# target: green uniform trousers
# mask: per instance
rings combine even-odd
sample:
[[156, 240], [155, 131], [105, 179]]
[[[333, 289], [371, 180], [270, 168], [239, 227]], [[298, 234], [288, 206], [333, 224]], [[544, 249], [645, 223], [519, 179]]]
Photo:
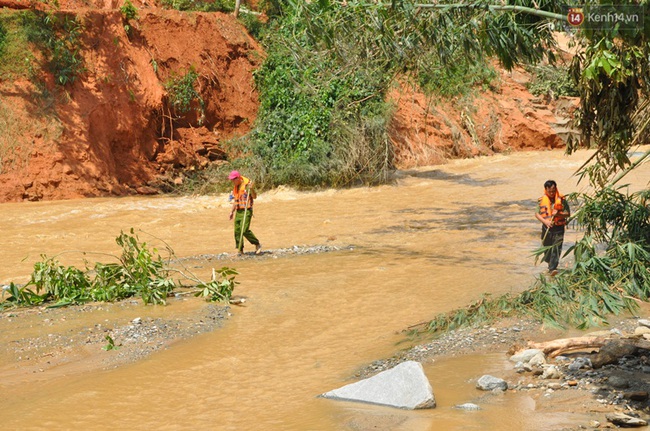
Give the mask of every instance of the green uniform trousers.
[[260, 244], [260, 243], [256, 236], [250, 229], [250, 225], [253, 214], [252, 208], [247, 210], [237, 210], [234, 220], [234, 235], [236, 247], [239, 251], [243, 251], [244, 246], [243, 242], [243, 238], [245, 238], [252, 244], [256, 246]]

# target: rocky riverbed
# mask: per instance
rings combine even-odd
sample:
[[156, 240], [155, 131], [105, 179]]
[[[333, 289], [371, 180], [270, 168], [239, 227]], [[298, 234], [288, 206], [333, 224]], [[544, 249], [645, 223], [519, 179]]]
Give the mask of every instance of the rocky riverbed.
[[[128, 300], [117, 303], [98, 303], [59, 308], [8, 309], [0, 313], [0, 342], [7, 347], [0, 355], [0, 377], [6, 387], [38, 380], [54, 379], [59, 376], [117, 367], [143, 358], [176, 342], [216, 330], [227, 322], [233, 307], [245, 304], [246, 297], [235, 297], [232, 304], [214, 304], [193, 296], [188, 289], [168, 299], [173, 306], [143, 306], [140, 300]], [[491, 396], [508, 396], [508, 392], [525, 392], [535, 400], [537, 411], [579, 413], [585, 418], [580, 425], [563, 429], [598, 429], [622, 426], [644, 426], [650, 415], [650, 351], [638, 349], [632, 353], [622, 356], [614, 363], [595, 368], [590, 364], [591, 350], [577, 351], [554, 357], [542, 354], [534, 359], [511, 359], [511, 368], [494, 377], [505, 382], [507, 389], [485, 392]], [[368, 377], [406, 360], [413, 360], [424, 363], [462, 355], [501, 352], [510, 355], [526, 349], [530, 342], [550, 340], [566, 336], [567, 332], [546, 330], [536, 321], [518, 320], [502, 320], [482, 327], [458, 329], [439, 336], [420, 339], [415, 346], [388, 358], [380, 359], [359, 369], [352, 379]], [[623, 317], [614, 319], [606, 330], [577, 335], [593, 335], [620, 340], [644, 338], [650, 331], [646, 319]], [[335, 251], [340, 248], [327, 246], [297, 247], [276, 251], [255, 258], [274, 258], [286, 255]], [[201, 255], [197, 260], [248, 259], [254, 256], [234, 257], [225, 255]], [[485, 374], [477, 369], [476, 382]], [[465, 408], [482, 408], [479, 403]]]
[[[480, 370], [476, 370], [477, 390], [489, 391], [493, 396], [507, 396], [507, 392], [527, 392], [535, 401], [537, 411], [579, 413], [589, 418], [579, 425], [560, 428], [566, 430], [598, 429], [625, 427], [646, 427], [650, 416], [650, 350], [640, 349], [629, 350], [612, 363], [595, 368], [590, 361], [598, 349], [581, 349], [553, 357], [538, 350], [525, 348], [533, 341], [549, 340], [563, 333], [559, 331], [543, 331], [542, 324], [529, 320], [508, 320], [494, 323], [490, 326], [460, 329], [443, 334], [431, 341], [421, 343], [390, 358], [375, 361], [357, 372], [354, 378], [365, 378], [390, 368], [403, 361], [412, 360], [424, 363], [431, 362], [441, 357], [502, 351], [509, 356], [512, 367], [501, 375], [492, 377], [501, 382], [506, 390], [482, 386], [479, 381], [483, 375]], [[579, 334], [583, 336], [596, 337], [621, 341], [650, 338], [650, 320], [632, 317], [614, 319], [608, 329]], [[469, 403], [458, 407], [465, 409], [481, 409], [480, 404]]]

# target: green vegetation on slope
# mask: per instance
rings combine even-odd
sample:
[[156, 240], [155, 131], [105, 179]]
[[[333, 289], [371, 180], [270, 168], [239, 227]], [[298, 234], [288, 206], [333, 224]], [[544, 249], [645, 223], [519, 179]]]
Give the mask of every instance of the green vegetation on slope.
[[[249, 137], [248, 158], [234, 163], [254, 168], [264, 186], [287, 184], [298, 186], [344, 186], [352, 184], [383, 182], [393, 166], [393, 157], [387, 133], [392, 111], [385, 98], [396, 77], [412, 79], [433, 95], [452, 97], [471, 93], [476, 86], [489, 86], [497, 75], [486, 59], [488, 54], [500, 57], [511, 67], [521, 59], [539, 60], [547, 53], [542, 48], [550, 38], [545, 28], [536, 26], [537, 19], [526, 17], [519, 22], [511, 16], [490, 15], [479, 21], [469, 19], [472, 12], [463, 10], [422, 11], [405, 2], [399, 2], [394, 6], [367, 1], [357, 1], [344, 4], [327, 1], [310, 2], [272, 2], [273, 12], [262, 41], [268, 53], [267, 59], [255, 75], [260, 94], [261, 106], [255, 129]], [[517, 48], [508, 39], [494, 36], [493, 24], [529, 45], [529, 49]]]

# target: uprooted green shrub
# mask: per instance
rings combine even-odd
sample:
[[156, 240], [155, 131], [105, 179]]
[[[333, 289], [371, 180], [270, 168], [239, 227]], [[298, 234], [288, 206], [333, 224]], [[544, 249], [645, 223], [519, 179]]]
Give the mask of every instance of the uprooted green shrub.
[[166, 82], [164, 86], [168, 93], [169, 102], [171, 106], [176, 114], [184, 114], [190, 111], [193, 104], [196, 104], [196, 110], [200, 118], [203, 118], [205, 110], [205, 102], [195, 88], [199, 75], [192, 66], [184, 75], [178, 76], [173, 76]]
[[[54, 258], [42, 256], [43, 260], [36, 263], [29, 282], [20, 288], [12, 282], [3, 294], [10, 295], [0, 307], [38, 305], [52, 302], [54, 307], [96, 301], [111, 302], [131, 297], [140, 297], [145, 304], [165, 304], [168, 296], [177, 288], [181, 286], [180, 281], [173, 280], [172, 275], [178, 275], [191, 281], [196, 287], [196, 296], [203, 296], [209, 301], [228, 301], [236, 284], [234, 277], [237, 273], [234, 269], [226, 267], [213, 271], [212, 279], [206, 283], [191, 274], [170, 268], [168, 261], [163, 260], [156, 249], [151, 249], [135, 235], [132, 228], [129, 235], [123, 232], [116, 238], [116, 242], [122, 249], [122, 254], [112, 263], [95, 263], [93, 267], [81, 270], [72, 266], [66, 267], [62, 265]], [[173, 256], [173, 251], [167, 246], [169, 254]]]
[[[572, 253], [574, 260], [572, 267], [553, 278], [539, 277], [531, 288], [517, 295], [505, 294], [494, 298], [487, 294], [467, 307], [438, 315], [423, 328], [419, 328], [416, 333], [434, 333], [462, 327], [487, 323], [503, 317], [527, 317], [539, 320], [551, 326], [584, 328], [606, 324], [609, 315], [617, 315], [623, 312], [635, 312], [638, 308], [638, 301], [648, 301], [650, 295], [650, 189], [630, 195], [624, 195], [617, 189], [609, 187], [596, 192], [594, 196], [584, 194], [572, 196], [584, 201], [574, 217], [576, 224], [585, 231], [585, 235], [565, 252], [565, 257]], [[542, 253], [541, 248], [536, 254]]]

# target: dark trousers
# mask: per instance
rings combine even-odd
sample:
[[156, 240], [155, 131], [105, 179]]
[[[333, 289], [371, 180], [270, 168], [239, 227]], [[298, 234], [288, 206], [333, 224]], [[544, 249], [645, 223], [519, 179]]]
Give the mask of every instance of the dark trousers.
[[565, 230], [564, 226], [552, 226], [547, 235], [547, 229], [544, 225], [542, 229], [541, 237], [543, 241], [542, 245], [545, 247], [550, 247], [544, 253], [543, 261], [548, 263], [549, 272], [557, 269], [562, 250]]

